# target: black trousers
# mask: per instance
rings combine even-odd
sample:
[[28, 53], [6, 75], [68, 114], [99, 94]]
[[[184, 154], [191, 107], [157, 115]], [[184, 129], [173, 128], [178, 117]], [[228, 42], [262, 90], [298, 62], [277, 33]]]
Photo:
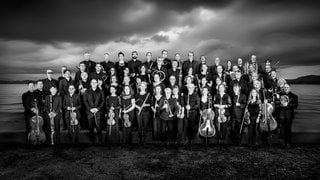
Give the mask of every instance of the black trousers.
[[90, 138], [91, 142], [94, 142], [95, 140], [94, 128], [96, 128], [98, 134], [98, 138], [100, 143], [102, 142], [102, 137], [101, 120], [101, 113], [99, 112], [96, 113], [96, 118], [91, 114], [93, 113], [89, 113], [88, 116], [89, 130]]
[[257, 138], [259, 133], [258, 130], [258, 123], [256, 123], [257, 115], [251, 115], [250, 118], [250, 123], [248, 127], [248, 144], [251, 145], [255, 145], [253, 144], [257, 143]]
[[161, 118], [161, 133], [162, 131], [161, 140], [164, 141], [168, 141], [166, 140], [173, 141], [173, 133], [174, 129], [173, 127], [174, 123], [173, 125], [173, 120], [162, 120]]
[[[241, 144], [242, 137], [242, 133], [240, 133], [241, 124], [241, 122], [242, 124], [241, 119], [233, 119], [232, 122], [232, 128], [231, 132], [232, 130], [231, 136], [232, 142], [235, 144]], [[244, 124], [242, 128], [244, 128], [245, 125]]]
[[138, 131], [140, 142], [145, 142], [147, 136], [147, 132], [148, 124], [150, 123], [148, 123], [151, 116], [150, 113], [150, 109], [145, 109], [147, 110], [142, 110], [142, 111], [139, 116], [137, 111], [137, 117]]
[[[60, 128], [61, 128], [60, 126], [61, 116], [57, 115], [54, 119], [54, 129], [53, 140], [54, 144], [59, 144], [60, 142]], [[46, 142], [47, 144], [51, 144], [52, 142], [51, 132], [52, 134], [51, 128], [51, 124], [50, 119], [48, 116], [45, 120], [44, 127], [45, 125]]]
[[292, 128], [292, 119], [282, 119], [282, 130], [284, 142], [286, 144], [291, 144]]
[[187, 124], [187, 120], [184, 118], [180, 119], [182, 118], [177, 118], [176, 122], [177, 124], [177, 141], [180, 142], [184, 142], [186, 137], [185, 135], [187, 134], [185, 133], [187, 130], [186, 128]]
[[197, 111], [193, 110], [189, 112], [189, 117], [185, 119], [188, 121], [186, 122], [187, 136], [189, 140], [194, 140], [195, 136], [198, 131], [198, 125], [200, 116], [199, 118]]
[[156, 113], [154, 118], [153, 116], [153, 140], [160, 140], [161, 132], [161, 122], [160, 115], [161, 114], [157, 113]]

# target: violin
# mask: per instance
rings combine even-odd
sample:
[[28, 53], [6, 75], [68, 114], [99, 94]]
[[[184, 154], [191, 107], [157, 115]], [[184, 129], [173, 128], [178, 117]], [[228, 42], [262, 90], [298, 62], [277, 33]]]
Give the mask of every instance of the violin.
[[[124, 127], [129, 128], [127, 127], [131, 127], [132, 124], [129, 118], [129, 114], [125, 113], [123, 113], [123, 117], [122, 115], [124, 122]], [[129, 109], [132, 105], [131, 103], [126, 109]]]
[[201, 113], [201, 117], [203, 120], [202, 124], [199, 127], [199, 134], [204, 137], [206, 138], [211, 137], [213, 137], [215, 134], [216, 133], [214, 124], [213, 123], [214, 118], [215, 114], [213, 110], [212, 109], [212, 99], [210, 95], [209, 94], [208, 101], [208, 108], [204, 110], [202, 114]]
[[109, 126], [109, 137], [111, 134], [111, 129], [112, 131], [111, 126], [114, 125], [115, 125], [115, 118], [114, 120], [115, 116], [115, 112], [112, 110], [111, 109], [113, 108], [113, 104], [112, 104], [108, 114], [108, 118], [107, 123]]
[[46, 142], [46, 138], [45, 134], [42, 129], [44, 122], [42, 117], [40, 116], [39, 115], [39, 108], [38, 110], [36, 99], [34, 99], [35, 107], [36, 111], [36, 115], [31, 118], [30, 124], [31, 130], [29, 134], [28, 135], [28, 142], [33, 145], [40, 145]]
[[272, 115], [274, 109], [271, 103], [265, 102], [262, 106], [262, 118], [260, 120], [260, 129], [263, 131], [272, 131], [276, 129], [277, 127], [277, 123], [275, 119]]

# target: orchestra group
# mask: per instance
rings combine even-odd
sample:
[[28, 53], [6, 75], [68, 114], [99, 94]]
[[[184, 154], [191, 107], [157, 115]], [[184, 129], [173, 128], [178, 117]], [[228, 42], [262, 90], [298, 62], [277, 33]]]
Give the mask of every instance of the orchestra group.
[[283, 140], [283, 145], [290, 147], [291, 143], [291, 129], [294, 116], [294, 110], [298, 105], [298, 97], [291, 90], [285, 79], [277, 77], [276, 65], [269, 60], [259, 64], [255, 55], [245, 62], [239, 57], [235, 62], [228, 60], [226, 64], [222, 64], [219, 57], [214, 58], [214, 65], [207, 65], [208, 61], [204, 55], [200, 56], [200, 60], [196, 60], [193, 52], [189, 51], [186, 60], [182, 60], [179, 53], [175, 54], [173, 60], [168, 59], [168, 50], [163, 50], [160, 57], [153, 59], [151, 51], [147, 53], [144, 61], [139, 60], [137, 51], [133, 51], [129, 61], [125, 60], [124, 52], [118, 52], [118, 60], [111, 60], [108, 53], [104, 53], [104, 60], [100, 62], [91, 60], [89, 53], [84, 53], [84, 57], [77, 67], [77, 72], [73, 72], [65, 66], [61, 66], [61, 76], [56, 80], [51, 69], [47, 69], [45, 79], [28, 82], [28, 91], [22, 95], [26, 125], [27, 142], [31, 144], [60, 144], [60, 130], [68, 130], [71, 143], [77, 143], [79, 132], [85, 130], [89, 130], [89, 137], [92, 143], [96, 143], [96, 135], [99, 144], [106, 143], [132, 144], [132, 132], [137, 132], [140, 144], [145, 144], [148, 134], [152, 134], [152, 140], [164, 144], [193, 144], [198, 135], [206, 143], [212, 139], [216, 139], [219, 144], [243, 145], [243, 140], [245, 136], [249, 146], [268, 145], [271, 136], [277, 136]]

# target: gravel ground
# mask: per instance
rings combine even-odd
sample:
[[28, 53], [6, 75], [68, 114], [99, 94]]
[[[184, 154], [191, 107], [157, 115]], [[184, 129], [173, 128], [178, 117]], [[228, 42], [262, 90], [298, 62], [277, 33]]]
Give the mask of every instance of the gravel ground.
[[37, 148], [18, 145], [0, 145], [0, 179], [183, 179], [213, 179], [211, 178], [228, 179], [232, 178], [241, 179], [255, 178], [272, 179], [286, 179], [295, 178], [320, 179], [320, 145], [297, 145], [289, 149], [280, 146], [274, 147], [257, 147], [253, 148], [245, 147], [226, 146], [222, 147], [214, 146], [204, 147], [199, 145], [190, 147], [180, 147], [172, 146], [166, 147], [155, 145], [125, 147], [117, 146], [108, 147], [102, 146], [88, 146], [82, 145], [75, 147], [39, 147]]

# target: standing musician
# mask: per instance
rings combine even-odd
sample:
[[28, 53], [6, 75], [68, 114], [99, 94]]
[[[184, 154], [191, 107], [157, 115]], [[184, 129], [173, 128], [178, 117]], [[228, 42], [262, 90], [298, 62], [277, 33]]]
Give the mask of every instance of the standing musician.
[[163, 63], [164, 63], [164, 62], [163, 58], [159, 57], [157, 59], [156, 65], [153, 67], [152, 74], [150, 75], [154, 76], [155, 74], [159, 74], [160, 76], [160, 73], [162, 77], [161, 78], [161, 82], [165, 84], [166, 86], [168, 79], [168, 71], [166, 67], [165, 67]]
[[46, 73], [47, 77], [47, 78], [42, 80], [43, 82], [43, 89], [48, 92], [49, 92], [50, 87], [53, 85], [59, 86], [58, 85], [58, 81], [52, 77], [53, 73], [54, 72], [50, 69], [47, 69]]
[[46, 135], [48, 144], [58, 144], [60, 143], [60, 122], [61, 118], [62, 102], [61, 96], [58, 95], [56, 86], [52, 86], [50, 89], [50, 95], [46, 96], [45, 102], [45, 106], [46, 122], [45, 124], [46, 128]]
[[[64, 79], [65, 77], [65, 73], [64, 75], [65, 71], [66, 69], [67, 71], [67, 66], [61, 66], [61, 76], [58, 77], [58, 83], [57, 81], [58, 87], [57, 87], [59, 91], [59, 89], [60, 81]], [[49, 89], [51, 87], [50, 85]]]
[[163, 66], [168, 70], [172, 68], [171, 65], [171, 61], [168, 57], [168, 51], [166, 50], [162, 50], [162, 54], [161, 52], [163, 61]]
[[98, 79], [103, 80], [103, 84], [107, 78], [106, 73], [104, 73], [102, 67], [100, 63], [96, 63], [95, 67], [95, 71], [90, 73], [89, 76], [89, 82], [91, 82], [91, 79]]
[[231, 94], [233, 93], [233, 89], [230, 88], [232, 88], [236, 85], [240, 86], [241, 94], [243, 94], [247, 96], [248, 95], [250, 90], [249, 89], [247, 81], [246, 81], [242, 75], [242, 72], [240, 70], [236, 70], [235, 73], [235, 79], [230, 82], [229, 93]]
[[161, 79], [160, 78], [160, 73], [153, 73], [153, 80], [152, 89], [154, 90], [156, 86], [160, 86], [162, 92], [163, 90], [164, 92], [165, 87], [166, 87], [162, 80], [165, 78]]
[[104, 61], [103, 61], [100, 63], [104, 70], [104, 73], [108, 75], [109, 75], [110, 70], [112, 67], [113, 69], [115, 65], [114, 62], [110, 61], [110, 57], [109, 53], [104, 53]]
[[187, 60], [183, 62], [182, 69], [183, 77], [186, 77], [188, 74], [189, 69], [191, 68], [192, 70], [192, 75], [198, 74], [198, 70], [199, 64], [195, 59], [194, 61], [194, 53], [191, 51], [189, 51], [188, 54], [188, 60]]
[[180, 55], [178, 54], [177, 53], [175, 58], [177, 58], [173, 60], [172, 61], [172, 68], [168, 70], [169, 81], [170, 81], [170, 77], [173, 76], [175, 77], [177, 84], [179, 83], [182, 77], [179, 76], [181, 70], [179, 66], [178, 68], [179, 60], [176, 60], [179, 59], [180, 59]]
[[244, 74], [245, 73], [244, 68], [243, 62], [242, 58], [238, 58], [237, 61], [237, 65], [242, 74]]
[[131, 144], [132, 142], [132, 124], [135, 117], [135, 111], [134, 113], [135, 105], [135, 101], [134, 94], [130, 86], [126, 85], [125, 85], [123, 89], [121, 100], [122, 112], [121, 121], [121, 128], [123, 135], [123, 141], [121, 141], [125, 144]]
[[215, 123], [218, 131], [217, 132], [217, 137], [219, 141], [219, 144], [226, 144], [226, 138], [230, 124], [230, 114], [229, 109], [231, 106], [231, 99], [229, 95], [227, 94], [226, 93], [226, 88], [224, 84], [220, 84], [218, 87], [218, 93], [214, 96], [213, 101], [214, 106], [215, 110]]
[[[81, 119], [81, 115], [80, 111], [82, 108], [82, 103], [80, 97], [80, 95], [75, 93], [75, 86], [73, 85], [69, 85], [68, 92], [69, 90], [69, 94], [64, 96], [63, 101], [63, 108], [65, 109], [66, 113], [65, 112], [65, 117], [67, 121], [69, 133], [70, 138], [72, 143], [76, 143], [78, 142], [79, 126], [79, 120]], [[71, 114], [74, 113], [76, 114]], [[75, 117], [73, 116], [76, 115]]]
[[81, 78], [81, 74], [84, 72], [87, 72], [86, 67], [85, 63], [86, 64], [84, 61], [82, 61], [79, 63], [79, 67], [76, 68], [80, 69], [76, 72], [74, 80], [75, 84], [78, 84]]
[[174, 140], [174, 121], [176, 117], [178, 109], [177, 102], [175, 98], [174, 100], [171, 96], [172, 94], [172, 90], [169, 88], [165, 88], [165, 95], [163, 100], [160, 106], [161, 108], [161, 112], [160, 116], [161, 122], [161, 129], [162, 139], [161, 137], [162, 142], [168, 141], [166, 142], [168, 143], [173, 142]]
[[[34, 90], [34, 82], [30, 81], [27, 83], [28, 89], [28, 91], [23, 94], [22, 97], [22, 102], [24, 109], [24, 114], [26, 125], [26, 137], [27, 137], [31, 129], [30, 124], [30, 119], [36, 114], [37, 110], [35, 107], [35, 99], [37, 103], [37, 105], [41, 105], [41, 98]], [[28, 143], [28, 140], [27, 141]]]
[[116, 144], [120, 143], [120, 137], [119, 133], [120, 129], [120, 120], [119, 122], [121, 103], [121, 98], [116, 94], [117, 90], [115, 86], [112, 85], [109, 87], [110, 95], [111, 96], [107, 96], [106, 101], [106, 117], [107, 125], [105, 138], [105, 142], [108, 143], [116, 143]]
[[146, 64], [142, 64], [139, 66], [139, 70], [137, 76], [136, 74], [136, 78], [138, 77], [142, 80], [140, 81], [145, 81], [148, 85], [151, 81], [150, 78], [150, 74], [148, 72], [147, 66]]
[[141, 65], [142, 64], [140, 60], [138, 60], [138, 53], [137, 51], [133, 51], [132, 54], [132, 58], [128, 63], [129, 70], [131, 75], [132, 73], [132, 77], [135, 77], [138, 72], [139, 72], [139, 68]]
[[259, 90], [253, 89], [250, 92], [248, 102], [248, 111], [250, 115], [250, 121], [248, 131], [248, 142], [249, 146], [252, 146], [257, 145], [257, 137], [258, 125], [261, 115], [261, 100], [258, 91]]
[[82, 106], [80, 112], [81, 113], [80, 120], [80, 126], [81, 130], [89, 130], [88, 120], [87, 118], [86, 111], [86, 107], [85, 107], [83, 99], [84, 99], [84, 95], [86, 92], [86, 91], [90, 89], [90, 83], [88, 79], [88, 73], [86, 72], [82, 72], [80, 78], [81, 76], [81, 78], [75, 86], [77, 90], [76, 92], [80, 95], [80, 99]]
[[144, 64], [147, 70], [147, 72], [150, 76], [151, 74], [151, 72], [155, 64], [153, 60], [152, 59], [152, 54], [151, 52], [147, 52], [146, 55], [146, 61], [143, 63], [141, 64]]
[[[217, 65], [216, 70], [216, 75], [214, 75], [213, 79], [215, 83], [217, 77], [219, 77], [221, 79], [223, 84], [224, 84], [227, 88], [230, 83], [230, 79], [229, 76], [225, 73], [223, 71], [223, 66], [221, 65]], [[216, 85], [218, 84], [213, 84]]]
[[225, 69], [223, 65], [220, 64], [220, 58], [218, 57], [216, 57], [214, 61], [214, 65], [210, 67], [211, 71], [210, 69], [209, 73], [210, 71], [213, 76], [217, 75], [217, 70], [218, 66], [222, 66], [222, 71]]
[[280, 107], [280, 111], [279, 118], [280, 116], [280, 121], [282, 124], [282, 131], [284, 140], [284, 144], [288, 147], [291, 147], [292, 124], [292, 122], [294, 118], [294, 108], [295, 110], [298, 106], [298, 96], [291, 92], [291, 88], [290, 88], [289, 84], [285, 84], [284, 87], [284, 92], [280, 94], [280, 99], [281, 103]]
[[161, 109], [160, 104], [162, 104], [163, 98], [164, 98], [162, 94], [162, 89], [160, 85], [158, 85], [154, 87], [154, 95], [152, 104], [153, 118], [153, 140], [160, 140], [161, 130], [161, 123], [160, 116], [161, 112], [160, 111]]
[[[203, 121], [202, 120], [205, 115], [204, 112], [208, 109], [213, 107], [210, 107], [210, 106], [212, 102], [208, 102], [210, 101], [210, 98], [208, 97], [212, 97], [209, 91], [209, 87], [208, 86], [204, 86], [206, 87], [203, 87], [201, 91], [200, 106], [200, 116], [201, 116], [199, 124], [201, 124], [205, 122]], [[204, 140], [203, 142], [205, 143], [205, 139], [206, 141], [205, 137], [203, 140]], [[203, 138], [202, 136], [199, 137]]]
[[127, 61], [126, 63], [124, 60], [124, 54], [123, 52], [119, 52], [118, 55], [118, 62], [115, 63], [116, 72], [117, 72], [118, 81], [121, 82], [123, 81], [124, 74], [124, 70], [127, 66], [128, 67]]
[[45, 117], [44, 116], [44, 109], [45, 97], [50, 94], [50, 91], [49, 90], [47, 91], [43, 89], [43, 80], [38, 80], [36, 83], [37, 89], [35, 91], [39, 96], [41, 99], [41, 105], [40, 103], [38, 108], [39, 110], [39, 116]]
[[144, 144], [147, 137], [147, 129], [149, 122], [150, 117], [151, 119], [151, 107], [150, 109], [152, 96], [148, 91], [147, 93], [147, 84], [144, 80], [143, 82], [142, 80], [139, 93], [138, 92], [135, 96], [135, 100], [136, 104], [135, 106], [137, 110], [136, 112], [138, 125], [139, 139], [141, 144]]
[[89, 127], [90, 133], [90, 139], [93, 144], [95, 140], [94, 128], [96, 128], [98, 133], [99, 142], [101, 145], [102, 141], [102, 137], [101, 120], [102, 112], [104, 104], [105, 99], [104, 96], [103, 91], [98, 88], [98, 82], [96, 79], [92, 79], [90, 83], [91, 85], [91, 89], [87, 90], [87, 91], [84, 96], [84, 104], [86, 108], [86, 112], [88, 120]]
[[[68, 89], [70, 84], [74, 84], [74, 82], [71, 77], [71, 71], [67, 69], [64, 72], [64, 77], [59, 83], [59, 92], [61, 99], [62, 97], [62, 102], [64, 97], [64, 96], [69, 94]], [[65, 111], [66, 110], [62, 109], [63, 126], [63, 130], [67, 130], [67, 122], [65, 118]]]
[[241, 91], [241, 86], [237, 85], [239, 84], [234, 84], [233, 88], [232, 103], [232, 114], [231, 112], [232, 120], [232, 137], [233, 143], [238, 145], [241, 144], [242, 137], [242, 133], [240, 131], [241, 126], [244, 114], [245, 109], [247, 104], [247, 99], [246, 95], [242, 94]]
[[90, 58], [91, 55], [89, 54], [91, 53], [85, 52], [83, 58], [84, 56], [84, 61], [86, 64], [86, 69], [89, 75], [90, 73], [95, 71], [95, 67], [96, 63], [92, 60]]
[[251, 64], [255, 72], [261, 74], [263, 71], [261, 64], [258, 64], [256, 55], [252, 55], [251, 58], [250, 62], [249, 63], [250, 66]]
[[213, 83], [213, 78], [211, 73], [209, 72], [209, 68], [207, 64], [201, 64], [199, 71], [199, 75], [198, 76], [201, 81], [202, 78], [206, 78], [208, 83], [209, 87], [212, 87]]
[[187, 122], [183, 123], [186, 125], [185, 133], [187, 134], [187, 143], [192, 144], [198, 129], [198, 123], [199, 119], [198, 112], [200, 105], [200, 100], [197, 93], [195, 91], [195, 85], [191, 83], [191, 84], [188, 85], [188, 91], [187, 93], [183, 95], [183, 103], [185, 106], [186, 111], [185, 120]]
[[[205, 64], [207, 64], [207, 61], [205, 56], [203, 55], [201, 55], [200, 58], [200, 62], [198, 67], [198, 71], [200, 75], [202, 65]], [[209, 71], [209, 66], [208, 68], [208, 73]]]
[[180, 93], [179, 86], [178, 87], [177, 85], [173, 87], [172, 92], [172, 98], [176, 100], [177, 101], [177, 105], [178, 109], [176, 120], [174, 122], [174, 134], [177, 135], [177, 143], [184, 143], [186, 136], [185, 138], [183, 131], [184, 133], [184, 125], [185, 127], [184, 120], [185, 113], [184, 106], [182, 97], [182, 93]]
[[172, 90], [174, 86], [178, 85], [178, 83], [176, 81], [176, 77], [173, 75], [172, 74], [169, 78], [169, 83], [167, 87], [168, 87]]

